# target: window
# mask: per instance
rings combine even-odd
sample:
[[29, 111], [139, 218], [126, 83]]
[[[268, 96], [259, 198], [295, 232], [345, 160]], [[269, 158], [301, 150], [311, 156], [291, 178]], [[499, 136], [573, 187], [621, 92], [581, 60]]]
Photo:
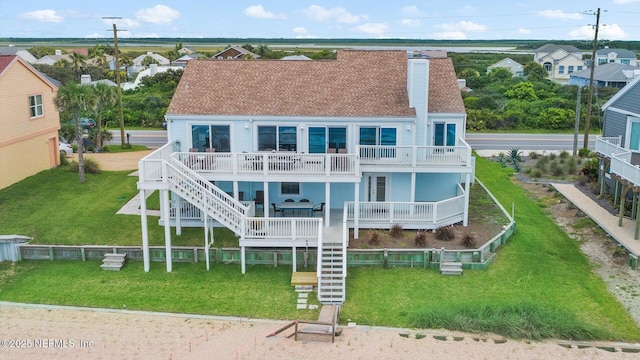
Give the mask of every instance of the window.
[[294, 182], [282, 182], [280, 188], [281, 195], [300, 195], [300, 183]]
[[574, 66], [569, 66], [568, 69], [568, 73], [570, 74], [574, 72]]
[[[396, 128], [365, 127], [360, 127], [360, 138], [359, 145], [376, 145], [394, 147], [396, 144]], [[387, 149], [377, 149], [365, 148], [361, 150], [361, 157], [365, 157], [369, 158], [374, 157], [395, 157], [395, 149], [391, 148]]]
[[578, 67], [577, 65], [577, 71], [582, 71], [583, 70], [583, 66], [579, 65]]
[[273, 150], [284, 151], [297, 151], [297, 132], [295, 126], [258, 126], [258, 151], [269, 151]]
[[207, 149], [215, 149], [216, 152], [230, 152], [230, 127], [227, 125], [194, 125], [192, 128], [192, 148], [198, 149], [199, 152], [203, 152]]
[[549, 73], [551, 72], [552, 68], [552, 64], [549, 62], [545, 62], [543, 65], [544, 69]]
[[625, 138], [627, 139], [628, 143], [626, 144], [628, 149], [636, 151], [640, 151], [640, 118], [628, 117], [627, 124], [627, 133]]
[[42, 95], [35, 95], [33, 96], [29, 96], [29, 101], [30, 117], [32, 118], [39, 117], [43, 116], [43, 106]]
[[455, 146], [456, 142], [456, 123], [435, 123], [434, 146]]
[[625, 64], [629, 65], [630, 63], [630, 59], [621, 59], [620, 62], [621, 64]]
[[608, 59], [606, 58], [601, 58], [599, 59], [598, 60], [598, 65], [603, 64], [608, 62]]
[[565, 67], [561, 65], [558, 68], [558, 73], [560, 74], [564, 74], [564, 69]]
[[[327, 128], [323, 127], [309, 127], [308, 131], [309, 143], [309, 153], [324, 153], [328, 151], [327, 148], [332, 149], [334, 153], [339, 149], [346, 149], [346, 127], [331, 127]], [[328, 143], [327, 140], [327, 132], [328, 134]]]

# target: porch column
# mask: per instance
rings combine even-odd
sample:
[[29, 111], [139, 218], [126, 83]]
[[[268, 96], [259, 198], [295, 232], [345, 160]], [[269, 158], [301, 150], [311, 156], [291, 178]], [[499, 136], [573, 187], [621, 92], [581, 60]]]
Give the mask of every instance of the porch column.
[[618, 226], [622, 226], [624, 213], [624, 209], [626, 200], [626, 195], [630, 188], [626, 185], [623, 185], [622, 190], [620, 194], [619, 213], [619, 217]]
[[296, 248], [294, 245], [292, 248], [292, 271], [295, 273], [297, 270], [297, 265], [296, 252]]
[[239, 200], [239, 194], [238, 183], [237, 181], [233, 181], [233, 195], [234, 199]]
[[414, 172], [411, 173], [410, 198], [410, 202], [415, 202], [416, 186], [416, 173]]
[[324, 217], [325, 227], [330, 227], [330, 208], [331, 210], [330, 203], [330, 184], [332, 183], [326, 182], [325, 185], [325, 202]]
[[[210, 269], [209, 252], [209, 227], [208, 220], [209, 216], [205, 214], [204, 219], [204, 228], [205, 242], [204, 247], [205, 245], [206, 266], [207, 271], [211, 270]], [[197, 261], [197, 257], [195, 260]]]
[[165, 248], [166, 268], [167, 272], [172, 272], [172, 265], [171, 242], [171, 234], [169, 216], [170, 216], [169, 201], [169, 190], [161, 190], [162, 202], [161, 200], [162, 205], [161, 206], [163, 214], [164, 222], [165, 238]]
[[245, 274], [246, 270], [245, 251], [245, 246], [241, 246], [240, 248], [241, 254], [241, 273], [244, 274]]
[[464, 205], [463, 226], [467, 226], [468, 224], [469, 209], [470, 193], [470, 179], [471, 175], [467, 172], [465, 179], [465, 198]]
[[357, 239], [359, 238], [359, 210], [360, 196], [359, 198], [360, 192], [360, 184], [361, 183], [358, 182], [354, 183], [354, 218], [354, 238]]
[[142, 248], [143, 256], [144, 272], [150, 272], [150, 264], [149, 243], [147, 214], [146, 197], [146, 191], [143, 189], [141, 189], [139, 194], [140, 198], [141, 219], [142, 235]]
[[269, 183], [264, 181], [263, 186], [263, 192], [264, 196], [263, 201], [263, 209], [264, 215], [262, 215], [266, 218], [270, 217], [270, 210], [269, 205], [270, 207], [269, 198], [270, 200], [269, 191]]
[[183, 201], [181, 197], [172, 192], [171, 194], [173, 199], [175, 199], [176, 207], [175, 211], [176, 231], [176, 235], [179, 236], [181, 235], [181, 216], [182, 210], [181, 212]]

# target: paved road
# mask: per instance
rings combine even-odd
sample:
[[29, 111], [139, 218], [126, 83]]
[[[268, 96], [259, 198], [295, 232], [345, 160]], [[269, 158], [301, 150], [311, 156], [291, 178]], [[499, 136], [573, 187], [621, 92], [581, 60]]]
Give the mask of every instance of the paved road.
[[[473, 149], [478, 150], [508, 150], [514, 148], [518, 148], [522, 150], [563, 150], [572, 151], [574, 138], [573, 134], [521, 134], [499, 133], [467, 133], [466, 140]], [[145, 145], [151, 148], [156, 148], [164, 145], [167, 141], [167, 132], [163, 130], [130, 130], [125, 132], [130, 135], [129, 140], [131, 144]], [[109, 143], [120, 144], [120, 133], [118, 129], [112, 130], [113, 138]], [[589, 135], [589, 148], [594, 150], [596, 134]], [[578, 139], [578, 149], [583, 148], [583, 134], [579, 134]]]
[[[466, 140], [473, 149], [478, 150], [508, 150], [514, 148], [518, 148], [524, 150], [562, 150], [573, 151], [574, 134], [521, 134], [499, 133], [467, 133]], [[589, 137], [589, 149], [594, 149], [596, 135], [592, 133]], [[584, 138], [583, 134], [579, 134], [578, 139], [578, 149], [582, 148]]]

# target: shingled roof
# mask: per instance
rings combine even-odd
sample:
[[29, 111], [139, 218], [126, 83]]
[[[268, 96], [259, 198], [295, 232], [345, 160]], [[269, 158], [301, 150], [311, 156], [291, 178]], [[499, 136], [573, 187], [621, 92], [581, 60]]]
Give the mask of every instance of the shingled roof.
[[407, 56], [405, 51], [345, 51], [338, 51], [337, 60], [311, 61], [248, 60], [236, 61], [193, 60], [188, 63], [166, 114], [309, 116], [394, 116], [400, 117], [415, 116], [415, 109], [409, 107], [407, 88]]
[[429, 78], [428, 113], [466, 113], [464, 105], [457, 82], [457, 78], [451, 58], [437, 58], [429, 60]]

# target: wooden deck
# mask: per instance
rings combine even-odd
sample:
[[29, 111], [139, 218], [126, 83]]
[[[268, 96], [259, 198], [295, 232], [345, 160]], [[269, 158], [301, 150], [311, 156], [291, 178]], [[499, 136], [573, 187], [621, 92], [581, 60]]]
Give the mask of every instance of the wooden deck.
[[294, 272], [292, 273], [291, 284], [292, 286], [301, 285], [308, 285], [317, 286], [317, 276], [316, 272]]

